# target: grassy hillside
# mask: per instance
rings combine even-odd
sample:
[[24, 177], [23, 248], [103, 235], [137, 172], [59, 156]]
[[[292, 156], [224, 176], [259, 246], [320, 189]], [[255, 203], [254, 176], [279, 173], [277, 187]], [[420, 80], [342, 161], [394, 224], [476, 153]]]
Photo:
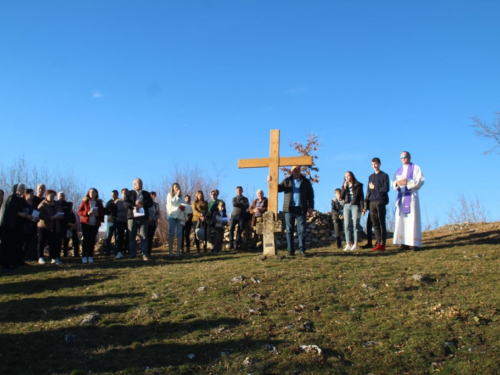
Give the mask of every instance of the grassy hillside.
[[[95, 265], [84, 265], [70, 258], [63, 267], [34, 265], [11, 272], [1, 272], [0, 280], [0, 373], [5, 374], [165, 374], [249, 374], [421, 374], [438, 372], [442, 374], [491, 374], [500, 372], [499, 282], [500, 278], [500, 223], [441, 228], [424, 235], [424, 251], [397, 253], [392, 246], [384, 254], [362, 251], [345, 253], [332, 248], [313, 249], [310, 258], [264, 258], [258, 253], [225, 253], [216, 257], [208, 255], [169, 260], [164, 250], [157, 249], [152, 261], [96, 259]], [[304, 352], [301, 345], [317, 345], [322, 351]], [[99, 314], [94, 322], [82, 325], [82, 320], [95, 312]], [[245, 276], [244, 281], [231, 281], [238, 276]]]

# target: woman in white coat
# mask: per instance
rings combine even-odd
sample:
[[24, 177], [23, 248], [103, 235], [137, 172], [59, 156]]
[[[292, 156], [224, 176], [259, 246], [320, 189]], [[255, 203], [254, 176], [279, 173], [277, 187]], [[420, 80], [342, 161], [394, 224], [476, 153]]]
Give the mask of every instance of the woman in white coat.
[[181, 189], [178, 183], [174, 183], [172, 186], [170, 191], [167, 195], [166, 209], [167, 213], [167, 218], [169, 225], [169, 255], [173, 256], [173, 243], [175, 235], [177, 234], [177, 250], [176, 255], [179, 256], [180, 254], [182, 243], [182, 235], [183, 225], [186, 219], [185, 210], [184, 206], [185, 202]]

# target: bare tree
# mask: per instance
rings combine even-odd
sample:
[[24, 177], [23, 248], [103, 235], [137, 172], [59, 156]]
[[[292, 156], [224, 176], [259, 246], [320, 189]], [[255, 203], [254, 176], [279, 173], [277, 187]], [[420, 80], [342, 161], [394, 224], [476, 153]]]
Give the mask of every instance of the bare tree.
[[64, 191], [68, 201], [73, 201], [77, 205], [86, 192], [85, 182], [76, 177], [72, 171], [50, 171], [46, 168], [41, 169], [34, 165], [30, 165], [23, 155], [22, 155], [9, 166], [0, 168], [0, 188], [9, 193], [13, 186], [18, 183], [24, 183], [27, 188], [31, 188], [36, 190], [36, 186], [40, 183], [45, 184], [48, 189], [52, 189], [58, 191]]
[[464, 193], [459, 193], [458, 198], [453, 205], [449, 210], [448, 215], [448, 221], [450, 224], [468, 222], [474, 223], [483, 222], [487, 221], [487, 212], [484, 206], [480, 202], [478, 196], [473, 200], [466, 197]]
[[[212, 189], [219, 188], [222, 177], [222, 172], [215, 167], [205, 171], [201, 170], [197, 165], [191, 166], [187, 164], [183, 167], [176, 165], [172, 173], [166, 176], [158, 183], [151, 186], [150, 190], [154, 191], [158, 194], [156, 201], [160, 206], [162, 214], [159, 220], [157, 235], [163, 243], [168, 239], [168, 223], [166, 219], [166, 197], [173, 183], [177, 182], [180, 186], [184, 195], [189, 194], [194, 202], [195, 194], [198, 190], [202, 190], [207, 201], [209, 198], [209, 193]], [[224, 199], [221, 195], [220, 199]]]
[[[308, 138], [307, 142], [305, 146], [299, 142], [291, 142], [289, 146], [293, 148], [302, 156], [312, 156], [312, 166], [301, 166], [301, 172], [308, 177], [311, 181], [311, 183], [319, 183], [319, 175], [316, 173], [320, 171], [315, 165], [315, 159], [318, 159], [318, 156], [314, 154], [318, 149], [320, 145], [317, 135], [313, 134], [307, 134]], [[291, 175], [290, 168], [286, 167], [279, 168], [284, 172], [285, 176]]]
[[500, 147], [500, 111], [495, 111], [496, 119], [493, 123], [487, 124], [477, 117], [472, 118], [473, 123], [471, 126], [475, 132], [478, 136], [493, 140], [494, 145], [491, 149], [484, 152], [486, 154], [491, 152], [495, 152], [500, 153], [498, 150]]

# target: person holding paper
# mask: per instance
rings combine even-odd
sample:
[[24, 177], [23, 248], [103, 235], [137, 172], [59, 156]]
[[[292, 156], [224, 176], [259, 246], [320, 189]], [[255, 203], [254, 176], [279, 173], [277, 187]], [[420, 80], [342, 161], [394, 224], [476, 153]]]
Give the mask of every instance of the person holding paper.
[[188, 219], [184, 213], [185, 209], [184, 205], [185, 201], [181, 189], [178, 183], [174, 183], [171, 187], [170, 191], [167, 195], [166, 203], [167, 217], [169, 225], [169, 256], [173, 256], [173, 243], [175, 235], [177, 234], [177, 249], [176, 256], [179, 256], [182, 246], [182, 234], [184, 222]]
[[83, 198], [78, 210], [78, 214], [81, 219], [81, 224], [83, 237], [82, 244], [82, 263], [94, 263], [93, 254], [96, 241], [96, 237], [100, 226], [104, 219], [104, 207], [102, 201], [99, 197], [98, 190], [94, 188], [90, 188], [85, 197]]
[[422, 245], [421, 215], [420, 211], [418, 191], [423, 186], [425, 179], [419, 166], [415, 164], [411, 163], [411, 156], [409, 152], [403, 151], [400, 157], [402, 164], [393, 177], [392, 182], [393, 189], [398, 191], [398, 195], [396, 203], [395, 226], [393, 241], [393, 245], [400, 245], [397, 251], [408, 250], [410, 246], [414, 251], [418, 251]]
[[127, 192], [124, 198], [124, 204], [127, 209], [127, 217], [129, 236], [129, 258], [137, 258], [137, 248], [136, 237], [139, 236], [140, 240], [140, 244], [143, 260], [148, 261], [150, 255], [148, 251], [148, 230], [149, 208], [153, 206], [153, 201], [149, 192], [143, 190], [143, 183], [140, 178], [136, 178], [133, 182], [133, 189]]
[[63, 264], [59, 259], [58, 247], [56, 242], [58, 233], [61, 229], [61, 223], [64, 219], [64, 215], [61, 207], [56, 200], [56, 192], [50, 189], [46, 191], [45, 198], [38, 206], [39, 216], [40, 220], [37, 225], [38, 241], [37, 245], [38, 259], [38, 264], [45, 264], [44, 249], [47, 243], [49, 247], [49, 257], [52, 264], [62, 265]]

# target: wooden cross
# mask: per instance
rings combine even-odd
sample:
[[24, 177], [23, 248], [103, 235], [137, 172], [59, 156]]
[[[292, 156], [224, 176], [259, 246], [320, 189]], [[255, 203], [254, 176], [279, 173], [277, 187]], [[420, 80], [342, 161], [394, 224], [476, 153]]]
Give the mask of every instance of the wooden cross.
[[268, 187], [268, 210], [276, 214], [278, 213], [278, 181], [279, 167], [296, 165], [311, 166], [312, 164], [312, 156], [286, 157], [279, 157], [280, 137], [280, 130], [270, 130], [270, 154], [269, 158], [243, 159], [238, 159], [238, 168], [250, 168], [269, 167], [269, 174], [271, 177]]
[[269, 158], [248, 159], [238, 159], [238, 168], [250, 168], [269, 167], [269, 174], [271, 177], [268, 187], [268, 212], [264, 213], [262, 223], [257, 224], [257, 232], [263, 235], [264, 239], [263, 250], [264, 255], [277, 255], [276, 250], [274, 233], [282, 231], [281, 221], [277, 221], [278, 205], [278, 181], [279, 167], [285, 166], [302, 165], [312, 166], [312, 156], [290, 157], [279, 157], [280, 135], [280, 130], [271, 130], [270, 135], [270, 154]]

